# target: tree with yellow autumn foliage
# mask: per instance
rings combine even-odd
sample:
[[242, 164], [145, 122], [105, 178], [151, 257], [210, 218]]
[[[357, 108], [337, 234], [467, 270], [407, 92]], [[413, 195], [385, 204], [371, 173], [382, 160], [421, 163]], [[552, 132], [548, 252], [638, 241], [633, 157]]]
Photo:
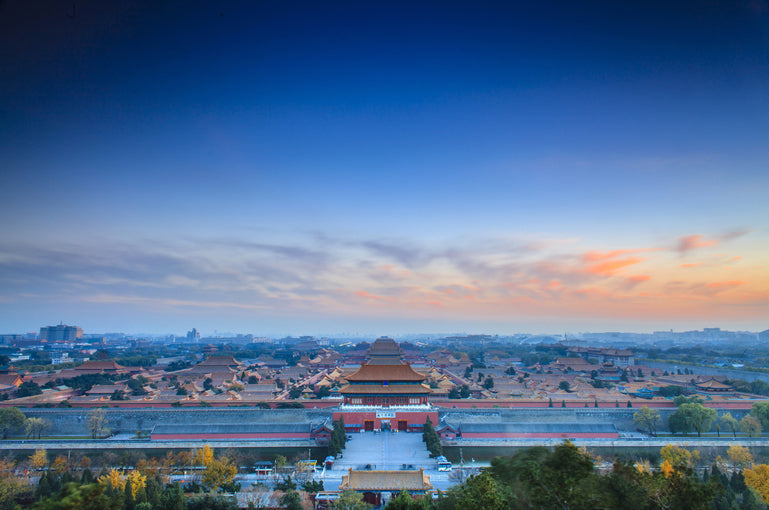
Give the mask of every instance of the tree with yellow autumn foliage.
[[194, 458], [194, 464], [200, 466], [208, 466], [214, 458], [214, 453], [212, 448], [207, 444], [203, 448], [196, 451]]
[[732, 464], [736, 467], [743, 468], [753, 464], [753, 457], [748, 448], [740, 445], [731, 445], [728, 450], [727, 454]]
[[769, 465], [765, 464], [761, 464], [755, 465], [752, 468], [744, 470], [744, 476], [746, 485], [757, 492], [760, 496], [763, 502], [769, 504]]
[[127, 478], [130, 483], [131, 491], [134, 498], [136, 498], [138, 492], [142, 490], [146, 487], [146, 483], [147, 477], [137, 470], [133, 470], [128, 474]]
[[676, 445], [669, 444], [660, 449], [660, 454], [663, 460], [668, 462], [673, 468], [682, 468], [680, 467], [692, 468], [700, 456], [698, 450], [690, 451]]
[[38, 469], [42, 468], [47, 467], [48, 463], [48, 459], [46, 450], [42, 449], [37, 449], [31, 457], [30, 455], [30, 461], [33, 468]]
[[214, 493], [221, 487], [232, 482], [237, 472], [237, 468], [232, 462], [225, 458], [220, 460], [212, 458], [207, 465], [202, 475], [202, 485]]
[[111, 487], [113, 489], [120, 490], [120, 491], [124, 490], [126, 483], [126, 476], [119, 471], [113, 468], [109, 470], [106, 474], [99, 477], [98, 482], [103, 485]]

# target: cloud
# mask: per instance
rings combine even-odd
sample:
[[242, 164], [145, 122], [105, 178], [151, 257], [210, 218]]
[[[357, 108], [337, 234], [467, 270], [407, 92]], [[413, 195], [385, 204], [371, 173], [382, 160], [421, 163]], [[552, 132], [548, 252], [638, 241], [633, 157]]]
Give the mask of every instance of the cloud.
[[628, 255], [650, 250], [614, 250], [607, 252], [591, 251], [584, 253], [582, 259], [585, 264], [584, 271], [590, 274], [606, 276], [612, 276], [622, 269], [626, 267], [640, 263], [648, 259], [636, 256], [625, 256]]
[[690, 235], [679, 238], [677, 250], [683, 254], [695, 249], [717, 246], [720, 242], [716, 239], [706, 240], [703, 235], [697, 234]]
[[730, 241], [736, 239], [749, 233], [751, 231], [745, 230], [735, 230], [714, 237], [709, 239], [700, 234], [694, 234], [680, 237], [677, 242], [677, 251], [683, 254], [693, 250], [704, 248], [719, 246], [721, 243]]
[[383, 302], [396, 302], [397, 300], [391, 297], [372, 294], [368, 292], [364, 291], [356, 291], [354, 294], [358, 297], [368, 300]]

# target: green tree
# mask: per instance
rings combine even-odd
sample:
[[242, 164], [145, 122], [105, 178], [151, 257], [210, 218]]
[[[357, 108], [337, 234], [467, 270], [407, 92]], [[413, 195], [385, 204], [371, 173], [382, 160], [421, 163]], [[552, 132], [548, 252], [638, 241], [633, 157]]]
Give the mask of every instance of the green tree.
[[724, 430], [730, 431], [733, 435], [734, 438], [736, 438], [736, 433], [739, 428], [739, 422], [728, 412], [720, 416], [720, 421], [722, 426]]
[[651, 435], [656, 435], [656, 427], [660, 420], [660, 414], [658, 410], [649, 408], [648, 406], [644, 405], [640, 410], [633, 415], [633, 419], [636, 424]]
[[432, 510], [434, 507], [431, 498], [428, 496], [412, 497], [407, 491], [402, 490], [397, 496], [391, 499], [385, 507], [385, 510]]
[[121, 507], [119, 500], [115, 500], [109, 497], [105, 493], [105, 486], [98, 484], [81, 485], [75, 482], [70, 482], [64, 486], [59, 494], [45, 499], [34, 505], [34, 510], [119, 510]]
[[42, 393], [41, 387], [32, 381], [28, 381], [22, 383], [18, 388], [16, 392], [16, 397], [19, 398], [37, 395]]
[[699, 403], [682, 403], [678, 408], [676, 412], [669, 417], [669, 426], [672, 432], [678, 432], [687, 433], [692, 431], [696, 431], [700, 437], [702, 432], [707, 432], [712, 426], [717, 417], [716, 411], [712, 409], [706, 408]]
[[567, 381], [560, 381], [559, 384], [559, 389], [563, 391], [569, 392], [570, 390], [570, 383]]
[[346, 434], [344, 421], [342, 417], [341, 417], [333, 422], [333, 427], [329, 442], [329, 454], [335, 456], [339, 454], [344, 448], [346, 444]]
[[749, 437], [756, 437], [760, 436], [762, 432], [762, 428], [761, 423], [755, 416], [747, 415], [740, 420], [739, 425], [740, 431], [744, 434]]
[[2, 434], [2, 439], [6, 439], [10, 432], [19, 429], [24, 425], [26, 418], [22, 412], [17, 407], [8, 407], [0, 409], [0, 431]]
[[428, 416], [424, 425], [423, 434], [423, 440], [426, 444], [427, 448], [430, 452], [430, 457], [437, 457], [442, 455], [442, 447], [439, 436], [434, 428], [429, 416]]
[[299, 494], [294, 490], [286, 491], [280, 499], [280, 504], [288, 510], [302, 510], [303, 506]]
[[750, 414], [758, 419], [763, 429], [769, 428], [769, 401], [762, 402], [757, 402], [753, 404]]
[[500, 484], [489, 472], [484, 471], [480, 474], [469, 478], [465, 483], [451, 488], [447, 493], [440, 496], [435, 507], [440, 510], [472, 510], [476, 509], [493, 510], [502, 510], [516, 507], [510, 504], [506, 496], [504, 488]]
[[25, 430], [28, 436], [34, 439], [40, 439], [42, 433], [46, 430], [51, 427], [51, 422], [46, 419], [35, 417], [26, 420], [25, 426]]
[[372, 506], [364, 502], [362, 494], [351, 490], [345, 490], [340, 496], [331, 506], [331, 510], [368, 510]]
[[184, 510], [184, 494], [180, 484], [178, 482], [167, 486], [163, 491], [161, 498], [161, 507], [165, 510]]

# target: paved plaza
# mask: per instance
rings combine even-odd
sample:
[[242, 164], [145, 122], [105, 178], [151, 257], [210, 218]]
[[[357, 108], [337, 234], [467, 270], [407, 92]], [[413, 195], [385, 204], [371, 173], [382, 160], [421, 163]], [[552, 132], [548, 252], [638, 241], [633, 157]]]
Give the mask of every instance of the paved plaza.
[[346, 472], [348, 468], [357, 469], [388, 470], [402, 470], [404, 464], [411, 469], [423, 468], [427, 471], [436, 467], [436, 461], [430, 458], [421, 434], [417, 433], [393, 432], [366, 432], [350, 434], [341, 458], [337, 459], [334, 466], [334, 470], [342, 470]]

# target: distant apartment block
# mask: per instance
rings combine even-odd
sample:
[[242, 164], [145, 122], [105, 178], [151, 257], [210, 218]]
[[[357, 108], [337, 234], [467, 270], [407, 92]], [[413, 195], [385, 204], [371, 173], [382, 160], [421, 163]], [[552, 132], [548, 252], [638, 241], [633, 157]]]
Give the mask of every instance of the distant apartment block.
[[187, 332], [186, 339], [190, 341], [196, 342], [200, 341], [201, 336], [199, 332], [194, 327], [191, 331]]
[[60, 324], [56, 326], [41, 327], [39, 335], [40, 340], [49, 342], [71, 342], [83, 337], [83, 330], [79, 327]]

